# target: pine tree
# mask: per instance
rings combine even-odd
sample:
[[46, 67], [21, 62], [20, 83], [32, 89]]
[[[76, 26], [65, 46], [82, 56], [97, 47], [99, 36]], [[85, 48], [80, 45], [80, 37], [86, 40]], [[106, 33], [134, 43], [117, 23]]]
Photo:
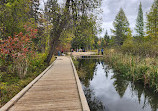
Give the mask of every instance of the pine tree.
[[109, 42], [109, 38], [110, 40], [108, 33], [106, 29], [106, 32], [104, 36], [104, 41], [106, 42], [106, 46], [108, 46]]
[[143, 16], [142, 6], [141, 2], [140, 2], [138, 14], [136, 21], [136, 26], [135, 31], [136, 29], [137, 35], [140, 39], [141, 38], [144, 36], [144, 23], [143, 19], [144, 21]]
[[115, 37], [115, 43], [118, 45], [122, 45], [125, 40], [127, 37], [129, 25], [129, 23], [125, 14], [122, 8], [121, 8], [115, 19], [113, 23], [114, 28], [115, 29], [111, 31], [114, 33]]
[[155, 0], [151, 8], [149, 13], [147, 13], [147, 33], [149, 37], [154, 38], [158, 38], [157, 34], [158, 36], [158, 0]]

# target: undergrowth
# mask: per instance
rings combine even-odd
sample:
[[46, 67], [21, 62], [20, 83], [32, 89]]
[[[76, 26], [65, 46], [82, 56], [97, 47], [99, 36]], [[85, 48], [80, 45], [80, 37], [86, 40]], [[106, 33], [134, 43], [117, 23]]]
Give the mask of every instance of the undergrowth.
[[[44, 61], [46, 57], [46, 54], [37, 54], [37, 56], [33, 59], [31, 61], [29, 65], [28, 71], [27, 75], [23, 78], [21, 80], [17, 74], [10, 72], [0, 72], [0, 107], [1, 107], [6, 103], [12, 98], [26, 86], [42, 72], [47, 66], [47, 65]], [[52, 60], [56, 60], [54, 58], [54, 56]]]

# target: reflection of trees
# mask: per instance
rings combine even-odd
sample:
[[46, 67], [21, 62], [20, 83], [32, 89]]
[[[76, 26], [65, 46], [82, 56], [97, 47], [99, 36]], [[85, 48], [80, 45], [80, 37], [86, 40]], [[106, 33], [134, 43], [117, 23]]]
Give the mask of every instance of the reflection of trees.
[[84, 88], [84, 92], [87, 99], [87, 101], [89, 105], [91, 111], [105, 111], [105, 107], [104, 107], [103, 103], [96, 98], [94, 93], [93, 90], [92, 91], [89, 87], [89, 83], [91, 79], [92, 80], [95, 73], [97, 69], [96, 68], [97, 65], [101, 63], [103, 65], [100, 61], [99, 59], [89, 59], [83, 60], [85, 59], [79, 59], [79, 61], [78, 59], [79, 63], [77, 67], [78, 73], [82, 73], [83, 74], [79, 74], [79, 77], [82, 83], [85, 87]]
[[94, 75], [95, 69], [96, 71], [96, 64], [97, 66], [96, 62], [99, 60], [95, 59], [89, 59], [83, 60], [85, 59], [79, 59], [78, 62], [79, 60], [78, 68], [77, 66], [78, 73], [82, 73], [83, 74], [79, 74], [79, 77], [82, 83], [87, 87], [89, 86], [90, 79], [91, 80], [92, 80]]
[[115, 79], [114, 83], [113, 84], [116, 90], [120, 96], [122, 98], [128, 86], [128, 81], [127, 81], [119, 74], [115, 73], [112, 78]]
[[84, 92], [88, 103], [91, 111], [105, 111], [105, 107], [104, 107], [103, 103], [96, 98], [94, 93], [93, 90], [92, 90], [89, 88], [84, 88]]
[[[89, 86], [90, 81], [92, 80], [94, 75], [96, 72], [96, 66], [99, 64], [101, 64], [104, 69], [105, 73], [105, 75], [107, 78], [109, 73], [110, 67], [106, 66], [105, 67], [105, 63], [100, 61], [101, 60], [90, 59], [82, 60], [80, 59], [77, 67], [78, 73], [82, 73], [84, 75], [82, 76], [79, 75], [82, 83], [86, 87], [84, 90], [86, 97], [90, 107], [91, 111], [101, 111], [105, 110], [105, 106], [104, 108], [103, 103], [96, 98], [94, 92], [90, 89], [88, 88]], [[158, 107], [158, 94], [153, 92], [146, 87], [145, 89], [142, 83], [133, 83], [130, 81], [126, 79], [126, 77], [118, 73], [114, 73], [114, 74], [111, 79], [114, 79], [113, 86], [114, 84], [115, 89], [120, 96], [122, 98], [130, 82], [131, 90], [132, 88], [132, 93], [135, 93], [137, 95], [139, 103], [141, 103], [141, 96], [144, 96], [144, 102], [143, 100], [144, 105], [142, 107], [143, 110], [148, 104], [151, 106], [152, 111], [157, 111]]]
[[109, 74], [110, 67], [108, 66], [105, 67], [105, 64], [104, 66], [104, 70], [106, 78], [108, 78], [108, 74]]
[[[145, 87], [140, 83], [136, 82], [138, 83], [132, 83], [131, 81], [131, 88], [134, 93], [135, 91], [136, 96], [137, 95], [139, 103], [140, 103], [142, 94], [144, 97], [144, 99], [142, 109], [143, 109], [149, 104], [150, 104], [152, 111], [157, 111], [158, 107], [158, 94], [154, 92], [147, 88], [143, 88]], [[119, 74], [115, 73], [113, 76], [113, 80], [114, 78], [115, 80], [113, 84], [116, 90], [120, 96], [120, 97], [124, 97], [123, 96], [128, 86], [129, 82], [123, 77]]]
[[150, 104], [152, 111], [157, 111], [158, 107], [158, 94], [154, 92], [147, 88], [144, 88], [144, 87], [141, 83], [138, 82], [132, 83], [131, 87], [133, 91], [137, 94], [139, 103], [140, 103], [142, 94], [144, 97], [144, 104], [142, 108], [145, 108], [147, 104]]

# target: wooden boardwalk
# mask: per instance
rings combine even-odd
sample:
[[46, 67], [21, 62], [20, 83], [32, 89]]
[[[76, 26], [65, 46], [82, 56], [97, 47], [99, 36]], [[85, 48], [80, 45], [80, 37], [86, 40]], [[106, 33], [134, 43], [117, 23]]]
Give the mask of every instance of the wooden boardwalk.
[[96, 55], [96, 52], [72, 52], [71, 54], [74, 58], [81, 59], [91, 59], [102, 58], [104, 56], [102, 55]]
[[8, 110], [11, 111], [69, 111], [81, 111], [83, 110], [81, 101], [76, 80], [71, 63], [70, 57], [58, 57], [54, 64], [32, 87]]

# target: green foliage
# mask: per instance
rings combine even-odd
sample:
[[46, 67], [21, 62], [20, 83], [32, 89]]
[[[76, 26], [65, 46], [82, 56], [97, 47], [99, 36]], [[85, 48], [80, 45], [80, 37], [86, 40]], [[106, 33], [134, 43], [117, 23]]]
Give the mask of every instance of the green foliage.
[[147, 14], [147, 33], [149, 38], [152, 38], [157, 39], [158, 31], [158, 18], [157, 20], [158, 16], [158, 0], [154, 0], [154, 2], [150, 10]]
[[121, 49], [123, 53], [129, 53], [133, 55], [136, 55], [148, 57], [157, 57], [158, 55], [158, 50], [157, 52], [158, 45], [158, 41], [150, 40], [151, 41], [137, 42], [137, 40], [133, 39], [127, 39], [122, 46]]
[[125, 14], [122, 8], [121, 8], [116, 17], [113, 23], [114, 28], [115, 29], [111, 31], [114, 33], [115, 37], [115, 41], [117, 45], [122, 45], [125, 40], [127, 37], [127, 35], [129, 27], [129, 23]]
[[[75, 37], [72, 41], [73, 46], [74, 44], [73, 48], [85, 48], [90, 49], [94, 42], [92, 38], [94, 38], [96, 35], [97, 30], [96, 32], [94, 25], [96, 21], [94, 16], [92, 18], [90, 12], [99, 7], [101, 3], [101, 0], [92, 0], [89, 2], [90, 1], [76, 0], [66, 0], [62, 7], [61, 8], [57, 1], [58, 0], [51, 1], [53, 0], [47, 0], [45, 7], [46, 5], [45, 12], [46, 18], [52, 26], [52, 28], [50, 34], [50, 41], [49, 48], [50, 46], [49, 52], [47, 57], [46, 62], [49, 63], [52, 57], [52, 56], [55, 52], [56, 48], [60, 43], [62, 35], [67, 30], [72, 30], [71, 35], [74, 35]], [[76, 44], [79, 42], [81, 44]], [[85, 26], [85, 30], [84, 28]]]
[[104, 38], [101, 38], [101, 48], [105, 47], [106, 45], [106, 40], [105, 42]]
[[136, 21], [136, 28], [135, 29], [137, 33], [137, 36], [140, 38], [144, 37], [144, 23], [143, 19], [144, 21], [143, 16], [142, 6], [141, 2], [140, 2], [138, 14]]
[[73, 49], [74, 47], [75, 49], [77, 48], [92, 49], [93, 47], [94, 41], [95, 43], [96, 35], [97, 31], [96, 24], [95, 20], [93, 18], [89, 18], [86, 16], [82, 16], [80, 24], [79, 22], [77, 26], [75, 29], [75, 37], [72, 41], [71, 44]]
[[98, 49], [99, 47], [98, 42], [99, 40], [97, 36], [94, 36], [94, 42], [93, 47], [94, 49]]
[[124, 54], [122, 53], [117, 51], [117, 52], [113, 49], [108, 50], [107, 48], [105, 56], [105, 61], [109, 62], [109, 63], [116, 71], [121, 73], [123, 77], [129, 78], [136, 82], [137, 81], [141, 81], [145, 86], [149, 86], [149, 87], [154, 89], [157, 93], [158, 91], [158, 83], [157, 85], [158, 79], [157, 80], [158, 63], [157, 65], [158, 60], [157, 58], [153, 58], [145, 57], [135, 56], [128, 54]]
[[39, 6], [40, 4], [39, 0], [31, 0], [30, 3], [30, 9], [29, 14], [29, 18], [33, 18], [37, 24], [39, 20]]
[[37, 69], [42, 68], [42, 69], [46, 67], [46, 63], [43, 61], [45, 60], [47, 55], [44, 53], [40, 53], [36, 55], [38, 56], [37, 57], [33, 59], [31, 59], [29, 66], [29, 72], [36, 72]]
[[119, 13], [117, 15], [114, 22], [114, 26], [115, 30], [112, 30], [115, 36], [110, 40], [110, 45], [114, 46], [119, 45], [123, 45], [121, 46], [116, 46], [124, 53], [129, 53], [129, 54], [142, 56], [149, 57], [156, 57], [158, 54], [157, 50], [158, 42], [157, 38], [158, 30], [158, 21], [157, 16], [158, 0], [155, 0], [150, 10], [147, 14], [147, 24], [146, 22], [147, 30], [147, 35], [144, 35], [144, 27], [143, 16], [143, 12], [141, 2], [139, 6], [138, 14], [136, 22], [136, 26], [135, 31], [136, 29], [137, 35], [133, 37], [132, 36], [132, 32], [129, 27], [129, 24], [122, 8]]
[[5, 72], [0, 72], [0, 95], [1, 93], [0, 98], [1, 96], [0, 102], [0, 106], [4, 105], [6, 103], [13, 97], [28, 84], [44, 70], [47, 66], [44, 61], [46, 57], [46, 54], [39, 54], [35, 57], [37, 58], [32, 59], [30, 64], [29, 65], [29, 73], [24, 77], [26, 78], [20, 79], [16, 74], [12, 74], [10, 71], [10, 74], [9, 74]]
[[96, 60], [93, 59], [88, 61], [80, 59], [79, 60], [75, 60], [73, 61], [78, 73], [80, 80], [83, 81], [84, 86], [88, 87], [90, 83], [89, 84], [90, 80], [94, 79], [93, 78], [94, 72], [96, 65], [96, 61], [100, 62], [99, 61], [99, 60], [96, 59]]
[[6, 3], [2, 4], [0, 4], [1, 8], [3, 9], [0, 13], [0, 28], [2, 31], [2, 35], [1, 35], [4, 39], [7, 36], [13, 36], [15, 32], [20, 33], [18, 32], [23, 32], [23, 27], [26, 22], [27, 20], [28, 22], [29, 16], [28, 18], [28, 13], [30, 9], [29, 10], [29, 5], [30, 1], [29, 0], [25, 1], [27, 0], [15, 0], [13, 1], [7, 1]]
[[107, 29], [106, 32], [104, 36], [104, 39], [106, 43], [106, 46], [108, 46], [110, 41], [110, 38], [108, 34]]
[[33, 57], [35, 53], [33, 45], [33, 39], [36, 38], [37, 29], [33, 29], [30, 27], [25, 26], [26, 30], [25, 36], [21, 31], [19, 34], [14, 35], [14, 37], [10, 37], [10, 35], [7, 39], [3, 40], [0, 41], [0, 59], [3, 63], [3, 65], [7, 66], [9, 67], [5, 69], [7, 70], [5, 71], [9, 71], [10, 67], [9, 66], [12, 66], [12, 71], [17, 73], [20, 78], [23, 78], [27, 73], [28, 66], [29, 62], [29, 58], [33, 59], [31, 58]]

